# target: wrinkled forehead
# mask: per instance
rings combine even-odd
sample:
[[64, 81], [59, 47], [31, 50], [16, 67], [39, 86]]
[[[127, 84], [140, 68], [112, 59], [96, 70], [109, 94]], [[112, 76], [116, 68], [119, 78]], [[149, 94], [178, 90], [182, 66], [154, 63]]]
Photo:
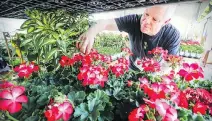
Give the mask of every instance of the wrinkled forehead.
[[167, 6], [160, 5], [157, 5], [153, 6], [146, 8], [147, 9], [143, 12], [146, 13], [147, 13], [154, 17], [160, 18], [164, 18], [166, 15], [168, 8]]

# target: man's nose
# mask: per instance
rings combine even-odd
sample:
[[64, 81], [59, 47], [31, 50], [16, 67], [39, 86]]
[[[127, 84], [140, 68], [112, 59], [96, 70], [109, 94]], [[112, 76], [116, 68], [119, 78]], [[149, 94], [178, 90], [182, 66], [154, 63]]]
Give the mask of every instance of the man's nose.
[[151, 17], [146, 17], [146, 24], [150, 24], [151, 22]]

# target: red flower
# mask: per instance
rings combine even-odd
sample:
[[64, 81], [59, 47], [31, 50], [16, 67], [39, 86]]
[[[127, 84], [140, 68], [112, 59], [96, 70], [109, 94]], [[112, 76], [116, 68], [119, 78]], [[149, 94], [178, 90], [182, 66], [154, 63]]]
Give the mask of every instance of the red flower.
[[178, 106], [188, 109], [188, 102], [186, 96], [182, 91], [178, 91], [177, 93], [173, 93], [171, 97], [171, 101], [175, 102]]
[[200, 102], [198, 102], [198, 104], [197, 102], [193, 108], [193, 112], [195, 113], [199, 113], [198, 112], [202, 114], [203, 115], [207, 114], [206, 113], [207, 107], [207, 105], [205, 105]]
[[84, 66], [80, 68], [80, 72], [77, 77], [79, 78], [77, 79], [84, 81], [82, 82], [83, 86], [90, 85], [97, 85], [97, 84], [101, 86], [102, 87], [104, 87], [104, 83], [108, 80], [108, 71], [104, 68], [100, 66]]
[[111, 70], [113, 74], [115, 74], [117, 78], [123, 75], [124, 75], [124, 73], [128, 71], [129, 67], [128, 68], [129, 62], [126, 58], [119, 58], [118, 61], [118, 63], [114, 65], [110, 66], [110, 70]]
[[141, 89], [144, 85], [150, 86], [149, 85], [148, 79], [144, 77], [145, 78], [139, 78], [140, 84]]
[[60, 62], [59, 62], [62, 67], [69, 66], [73, 65], [75, 61], [72, 59], [66, 56], [62, 56]]
[[66, 102], [64, 102], [58, 106], [59, 113], [58, 114], [56, 118], [57, 119], [61, 119], [61, 117], [64, 121], [68, 121], [70, 117], [73, 112], [73, 108], [71, 104], [72, 103]]
[[157, 47], [155, 48], [151, 51], [148, 51], [148, 54], [152, 54], [157, 58], [162, 56], [164, 58], [167, 56], [168, 52], [167, 50], [163, 50], [163, 48], [161, 47]]
[[177, 117], [177, 113], [176, 109], [172, 107], [165, 102], [160, 100], [156, 100], [155, 102], [156, 106], [156, 109], [158, 112], [163, 118], [162, 120], [165, 121], [178, 121]]
[[182, 56], [172, 55], [168, 55], [166, 59], [166, 61], [167, 61], [174, 64], [178, 64], [182, 61], [183, 57]]
[[204, 78], [204, 75], [202, 74], [203, 72], [202, 68], [200, 67], [199, 66], [197, 63], [193, 63], [189, 65], [188, 63], [183, 63], [183, 68], [185, 69], [181, 69], [178, 73], [181, 77], [184, 77], [186, 81], [190, 81], [194, 79], [195, 78], [196, 79], [200, 78]]
[[151, 85], [151, 90], [152, 88], [153, 93], [149, 93], [148, 95], [150, 98], [150, 99], [154, 100], [159, 99], [166, 98], [165, 93], [166, 87], [162, 84], [155, 83]]
[[31, 70], [33, 72], [37, 72], [39, 70], [39, 66], [35, 66], [34, 62], [31, 62], [28, 66], [30, 71]]
[[129, 54], [129, 55], [133, 55], [133, 54], [129, 48], [122, 48], [122, 52], [125, 52]]
[[18, 72], [18, 76], [20, 77], [24, 77], [28, 78], [33, 72], [37, 72], [39, 70], [39, 66], [37, 66], [32, 62], [28, 65], [25, 63], [24, 63], [20, 65], [15, 67], [14, 70], [16, 72]]
[[127, 81], [127, 86], [130, 87], [132, 86], [133, 82], [130, 80]]
[[62, 119], [65, 121], [68, 121], [69, 120], [71, 115], [73, 112], [73, 107], [71, 103], [67, 101], [63, 101], [65, 102], [58, 104], [56, 103], [48, 106], [49, 108], [49, 110], [47, 110], [44, 112], [45, 116], [48, 120], [49, 121], [54, 121]]
[[143, 67], [144, 71], [149, 72], [155, 72], [160, 71], [160, 64], [156, 61], [152, 59], [145, 59], [142, 63], [142, 69]]
[[115, 74], [117, 78], [123, 75], [124, 75], [125, 71], [125, 65], [121, 63], [117, 64], [113, 66], [110, 67], [113, 74]]
[[209, 114], [212, 115], [212, 107], [210, 107], [209, 110]]
[[57, 116], [59, 112], [58, 107], [54, 107], [56, 106], [53, 107], [49, 110], [45, 111], [44, 114], [48, 121], [56, 121], [57, 120], [56, 116]]
[[155, 103], [156, 102], [151, 99], [149, 100], [144, 98], [142, 99], [146, 102], [145, 103], [149, 105], [151, 109], [152, 107], [154, 110], [156, 106]]
[[199, 88], [195, 89], [191, 89], [189, 88], [187, 89], [183, 92], [187, 95], [186, 96], [187, 99], [192, 101], [193, 102], [199, 102], [201, 100], [202, 103], [206, 105], [208, 105], [212, 103], [212, 96], [207, 90]]
[[142, 121], [146, 112], [149, 110], [147, 106], [145, 105], [141, 105], [140, 107], [135, 109], [131, 112], [130, 113], [129, 117], [128, 115], [128, 120], [131, 121]]
[[3, 98], [0, 101], [0, 107], [1, 107], [0, 109], [3, 110], [7, 110], [11, 113], [15, 113], [20, 111], [22, 108], [21, 102], [22, 103], [27, 103], [28, 99], [27, 100], [27, 96], [21, 94], [23, 94], [25, 90], [25, 88], [21, 86], [18, 86], [16, 87], [11, 88], [11, 90], [4, 90], [1, 92], [0, 93], [0, 98]]
[[172, 108], [168, 108], [166, 111], [166, 114], [164, 118], [163, 117], [163, 121], [179, 121], [177, 118], [177, 112], [175, 108], [171, 107]]
[[2, 89], [9, 88], [14, 86], [15, 85], [8, 81], [2, 81], [2, 83], [0, 83], [0, 89]]

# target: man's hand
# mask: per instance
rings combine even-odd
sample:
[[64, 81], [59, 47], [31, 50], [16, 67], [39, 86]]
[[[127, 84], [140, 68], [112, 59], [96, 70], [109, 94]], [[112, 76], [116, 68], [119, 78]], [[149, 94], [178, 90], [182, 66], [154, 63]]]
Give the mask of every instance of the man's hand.
[[93, 26], [91, 28], [90, 27], [88, 31], [82, 34], [79, 38], [80, 41], [81, 39], [81, 42], [79, 43], [77, 43], [76, 47], [79, 48], [82, 53], [89, 54], [93, 46], [95, 36], [100, 32], [104, 30], [106, 30], [117, 31], [118, 29], [118, 28], [114, 19], [110, 19], [106, 20], [101, 20], [97, 21], [97, 23]]
[[77, 48], [79, 48], [81, 52], [85, 54], [89, 54], [93, 46], [95, 35], [94, 36], [91, 30], [89, 31], [88, 31], [82, 34], [79, 38], [80, 41], [81, 39], [81, 42], [76, 44]]

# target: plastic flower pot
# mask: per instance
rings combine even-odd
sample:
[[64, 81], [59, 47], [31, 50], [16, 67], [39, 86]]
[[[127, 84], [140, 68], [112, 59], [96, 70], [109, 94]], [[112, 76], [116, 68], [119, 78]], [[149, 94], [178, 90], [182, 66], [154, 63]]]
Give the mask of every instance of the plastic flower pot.
[[187, 58], [188, 57], [190, 56], [190, 53], [187, 49], [184, 54]]
[[180, 50], [179, 54], [180, 56], [184, 56], [185, 52], [182, 50]]
[[199, 58], [197, 59], [201, 58], [201, 54], [197, 53], [196, 54], [196, 58]]
[[190, 55], [193, 59], [194, 58], [196, 57], [196, 53], [192, 52], [191, 51]]

